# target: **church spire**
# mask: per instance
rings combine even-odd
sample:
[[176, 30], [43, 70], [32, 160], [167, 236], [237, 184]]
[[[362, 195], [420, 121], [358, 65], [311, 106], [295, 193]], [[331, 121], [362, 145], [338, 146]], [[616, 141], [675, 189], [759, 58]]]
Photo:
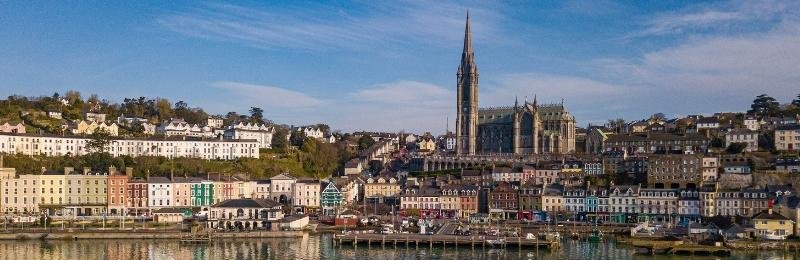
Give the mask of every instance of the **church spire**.
[[467, 10], [466, 24], [465, 29], [464, 43], [461, 62], [458, 69], [458, 73], [463, 74], [473, 73], [477, 73], [477, 68], [475, 62], [473, 49], [472, 38], [470, 16]]
[[464, 47], [463, 51], [466, 53], [471, 53], [473, 52], [472, 43], [472, 38], [470, 20], [469, 12], [467, 10], [466, 19], [465, 37], [464, 40]]

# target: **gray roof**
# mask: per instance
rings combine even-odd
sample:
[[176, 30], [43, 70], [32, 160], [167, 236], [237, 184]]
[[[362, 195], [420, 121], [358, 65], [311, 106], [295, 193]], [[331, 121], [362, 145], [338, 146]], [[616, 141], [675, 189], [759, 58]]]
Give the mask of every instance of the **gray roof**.
[[268, 199], [229, 199], [213, 205], [212, 207], [237, 208], [272, 208], [281, 206], [281, 204], [272, 200]]

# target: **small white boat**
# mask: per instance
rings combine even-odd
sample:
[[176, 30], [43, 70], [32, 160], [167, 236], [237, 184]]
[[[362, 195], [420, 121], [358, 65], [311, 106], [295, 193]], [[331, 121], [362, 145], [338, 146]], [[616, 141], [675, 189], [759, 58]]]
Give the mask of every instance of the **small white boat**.
[[785, 235], [780, 235], [775, 232], [771, 233], [766, 233], [761, 235], [762, 238], [768, 240], [785, 240], [787, 236]]
[[498, 239], [486, 240], [487, 243], [494, 246], [495, 245], [502, 245], [506, 244], [506, 243], [505, 239], [499, 238], [501, 239]]

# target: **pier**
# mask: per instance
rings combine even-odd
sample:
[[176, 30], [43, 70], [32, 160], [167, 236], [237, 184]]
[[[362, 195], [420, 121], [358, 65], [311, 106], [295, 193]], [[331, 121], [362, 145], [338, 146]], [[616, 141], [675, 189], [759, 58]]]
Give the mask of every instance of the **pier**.
[[631, 244], [633, 246], [640, 249], [646, 250], [646, 253], [651, 255], [660, 254], [692, 255], [714, 255], [727, 256], [731, 254], [731, 250], [728, 248], [720, 246], [714, 246], [691, 244], [685, 244], [681, 241], [637, 241]]
[[558, 241], [549, 241], [534, 239], [528, 239], [521, 237], [502, 237], [498, 238], [494, 237], [472, 236], [440, 235], [398, 234], [359, 234], [352, 233], [348, 234], [339, 234], [334, 237], [334, 243], [341, 245], [352, 245], [357, 246], [358, 244], [390, 246], [427, 246], [431, 247], [435, 246], [492, 247], [499, 248], [511, 247], [540, 249], [557, 249], [560, 245]]

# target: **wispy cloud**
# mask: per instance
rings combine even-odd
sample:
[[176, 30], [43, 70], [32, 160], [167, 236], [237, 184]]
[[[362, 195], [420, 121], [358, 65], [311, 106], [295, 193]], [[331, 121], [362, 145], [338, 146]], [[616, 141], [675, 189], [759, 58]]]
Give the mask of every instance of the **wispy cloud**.
[[[457, 42], [463, 35], [464, 12], [466, 7], [454, 3], [446, 2], [410, 1], [402, 4], [371, 2], [354, 9], [340, 9], [336, 6], [320, 4], [300, 8], [284, 7], [266, 8], [262, 9], [226, 4], [209, 4], [200, 9], [191, 10], [157, 18], [157, 23], [167, 29], [187, 36], [205, 39], [234, 42], [259, 48], [271, 48], [313, 50], [361, 49], [376, 50], [390, 46], [412, 46], [419, 43], [442, 46]], [[473, 23], [473, 30], [482, 32], [480, 38], [487, 41], [496, 41], [501, 38], [496, 28], [502, 16], [492, 9], [479, 6], [470, 7], [470, 14], [481, 18]]]
[[322, 100], [310, 96], [303, 93], [287, 89], [271, 86], [225, 81], [213, 83], [214, 86], [231, 92], [235, 95], [252, 103], [257, 106], [277, 108], [304, 108], [315, 107], [325, 104]]
[[443, 99], [452, 98], [455, 93], [444, 88], [433, 84], [415, 81], [406, 80], [389, 83], [378, 84], [368, 88], [360, 90], [353, 94], [355, 100], [360, 101], [375, 102], [391, 104], [401, 104], [405, 105], [417, 103], [426, 105], [437, 102]]
[[737, 1], [718, 3], [693, 5], [683, 10], [669, 12], [646, 18], [645, 29], [632, 33], [629, 38], [650, 36], [681, 34], [702, 31], [709, 33], [722, 29], [728, 29], [738, 32], [745, 32], [747, 26], [753, 26], [755, 21], [768, 22], [781, 19], [799, 5], [790, 1]]

